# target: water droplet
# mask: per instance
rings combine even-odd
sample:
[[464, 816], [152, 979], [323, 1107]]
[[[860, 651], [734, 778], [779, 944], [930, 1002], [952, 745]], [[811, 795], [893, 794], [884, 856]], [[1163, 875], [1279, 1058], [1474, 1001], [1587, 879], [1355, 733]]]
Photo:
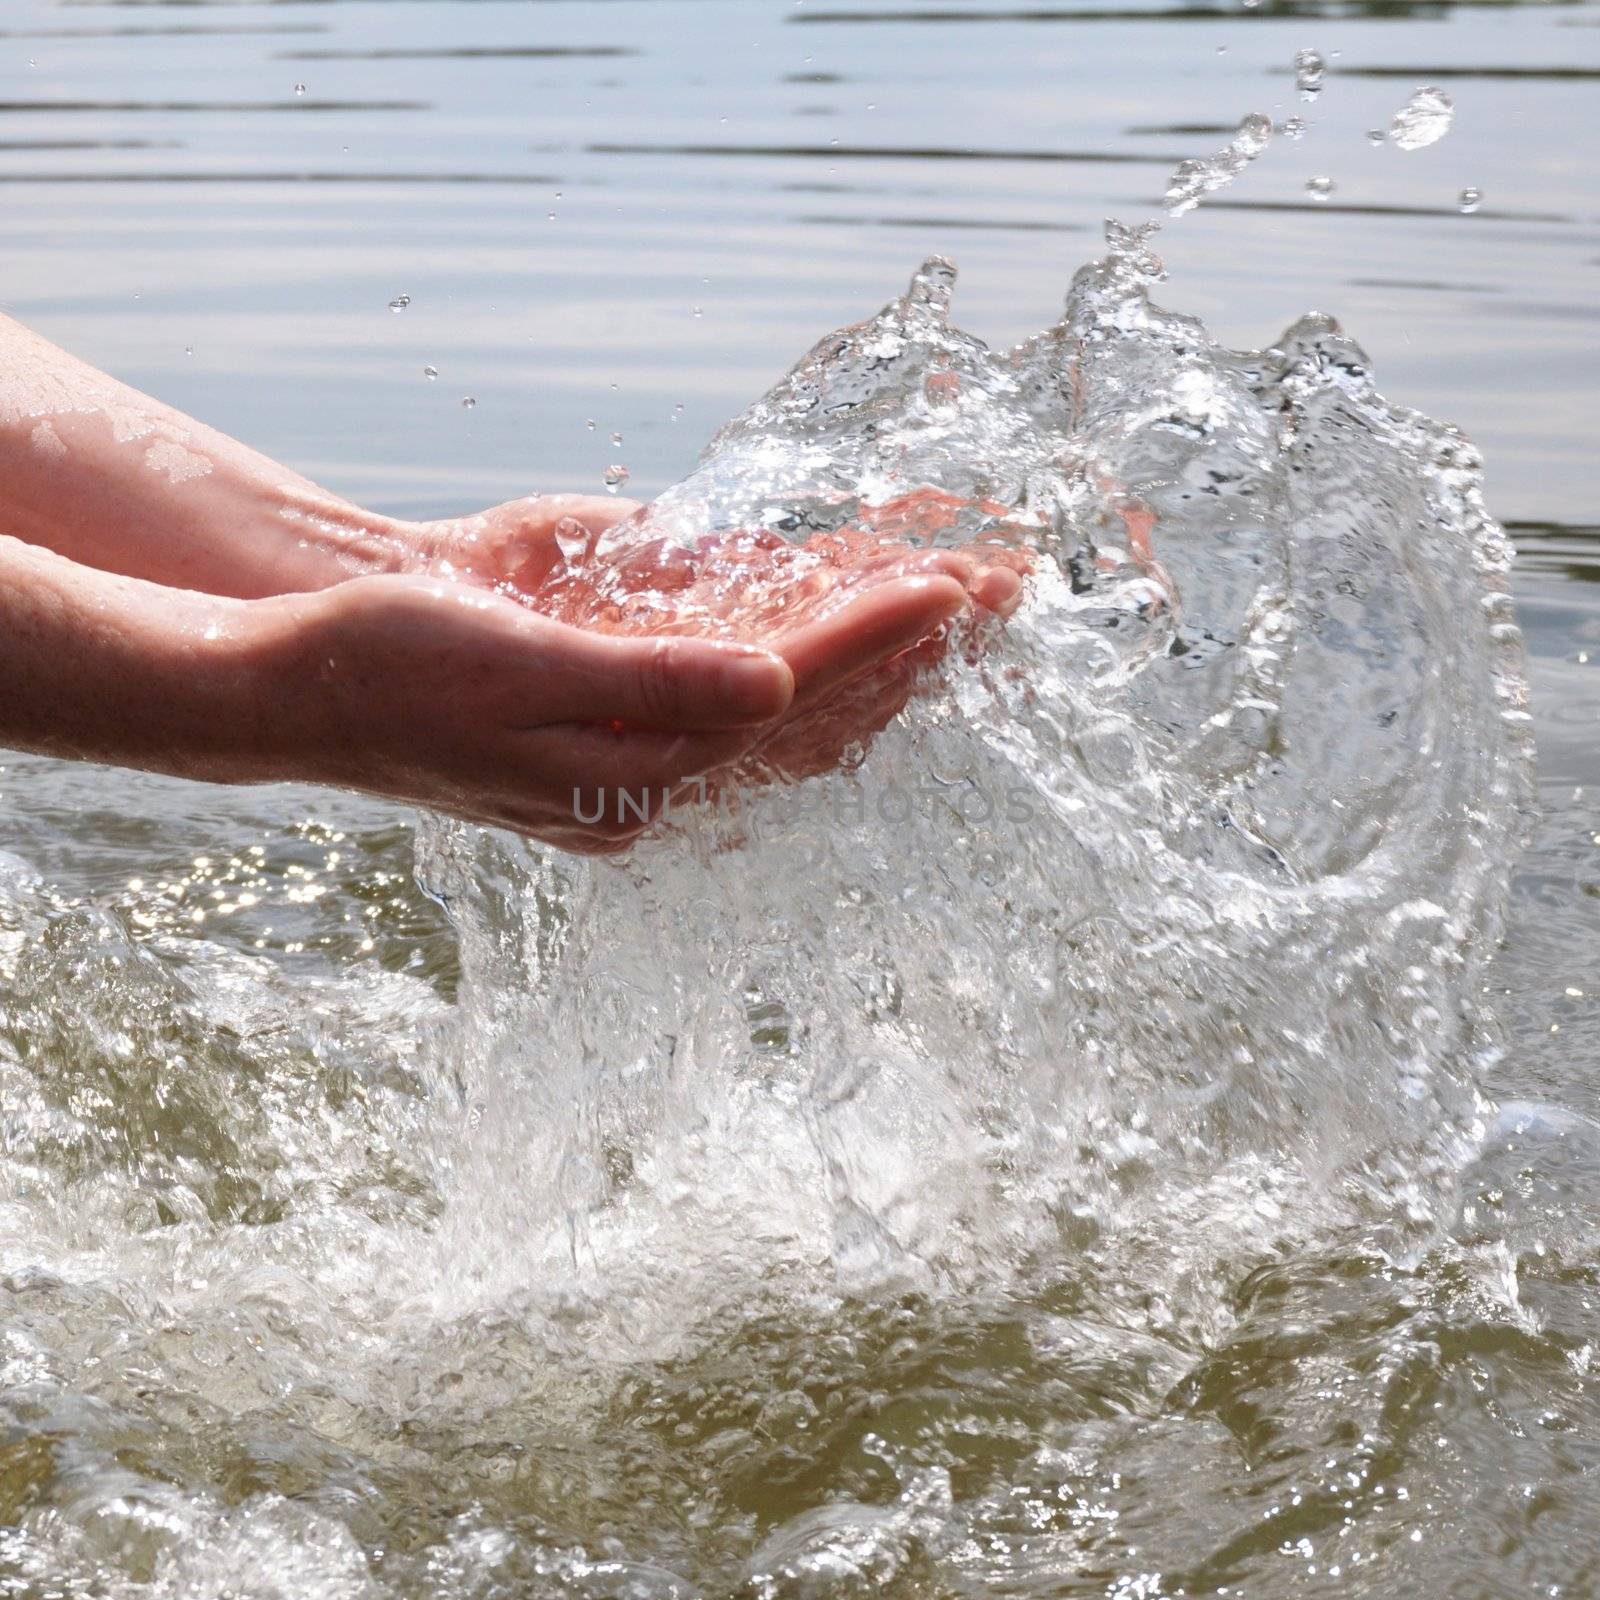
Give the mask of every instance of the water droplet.
[[1425, 86], [1417, 89], [1406, 103], [1392, 118], [1390, 129], [1395, 145], [1407, 151], [1423, 148], [1440, 140], [1449, 130], [1453, 117], [1453, 102], [1450, 96], [1436, 87]]
[[554, 222], [557, 218], [557, 213], [552, 210], [547, 213], [547, 221]]
[[1282, 126], [1282, 131], [1284, 135], [1292, 140], [1298, 140], [1302, 138], [1307, 130], [1308, 124], [1304, 118], [1296, 116], [1286, 119]]
[[1483, 195], [1481, 189], [1469, 185], [1461, 191], [1458, 198], [1458, 209], [1464, 214], [1471, 214], [1477, 211], [1482, 203]]
[[1228, 53], [1228, 45], [1218, 45], [1215, 52], [1219, 55], [1224, 55]]
[[462, 398], [461, 404], [464, 409], [472, 409], [476, 407], [477, 402], [474, 396], [469, 395]]
[[1296, 53], [1294, 60], [1296, 79], [1296, 86], [1303, 98], [1313, 101], [1324, 86], [1326, 63], [1323, 57], [1315, 50], [1303, 49]]
[[1233, 141], [1210, 157], [1184, 161], [1173, 171], [1164, 196], [1165, 207], [1174, 216], [1186, 214], [1206, 196], [1230, 184], [1266, 147], [1273, 133], [1272, 120], [1263, 113], [1252, 113], [1242, 120]]
[[410, 295], [402, 294], [393, 298], [388, 304], [391, 312], [398, 314], [404, 311], [411, 302]]
[[1305, 191], [1312, 200], [1319, 203], [1325, 203], [1333, 193], [1336, 186], [1333, 180], [1324, 176], [1313, 176], [1305, 183]]
[[1388, 136], [1386, 130], [1379, 128], [1374, 128], [1367, 131], [1367, 138], [1372, 145], [1377, 146], [1384, 144]]
[[613, 446], [620, 446], [623, 442], [623, 434], [619, 431], [614, 431], [610, 436], [610, 441]]
[[187, 357], [192, 357], [194, 352], [192, 346], [185, 346], [184, 352]]
[[297, 97], [306, 95], [306, 85], [302, 82], [297, 82], [293, 87], [293, 92]]
[[422, 370], [425, 378], [430, 381], [436, 380], [438, 376], [438, 371], [433, 365], [426, 365]]
[[865, 108], [867, 112], [874, 112], [877, 108], [875, 103], [867, 102]]
[[586, 420], [586, 427], [588, 431], [595, 431], [597, 424], [596, 419], [590, 418]]
[[614, 464], [606, 468], [603, 481], [608, 492], [616, 493], [619, 488], [629, 480], [630, 476], [629, 470], [625, 465]]
[[692, 316], [697, 319], [704, 316], [703, 308], [699, 306], [692, 307]]

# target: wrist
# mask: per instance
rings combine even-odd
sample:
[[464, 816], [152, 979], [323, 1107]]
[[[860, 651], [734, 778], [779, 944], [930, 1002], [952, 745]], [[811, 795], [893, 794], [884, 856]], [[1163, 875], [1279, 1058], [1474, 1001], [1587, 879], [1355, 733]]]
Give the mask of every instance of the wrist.
[[[327, 686], [328, 620], [337, 608], [342, 587], [336, 578], [324, 583], [247, 601], [215, 600], [216, 618], [205, 642], [206, 665], [218, 692], [217, 723], [224, 732], [209, 755], [221, 782], [298, 781], [337, 784], [347, 781], [336, 757], [344, 754], [346, 742]], [[373, 563], [370, 571], [392, 570]]]

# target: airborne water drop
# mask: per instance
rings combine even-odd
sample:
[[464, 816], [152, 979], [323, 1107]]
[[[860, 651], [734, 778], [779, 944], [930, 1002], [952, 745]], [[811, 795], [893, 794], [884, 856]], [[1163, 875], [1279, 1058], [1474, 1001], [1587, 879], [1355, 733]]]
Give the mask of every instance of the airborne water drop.
[[1302, 49], [1296, 53], [1294, 60], [1297, 89], [1305, 100], [1314, 100], [1323, 89], [1326, 72], [1326, 61], [1316, 50]]
[[1426, 147], [1443, 138], [1450, 128], [1454, 110], [1452, 98], [1438, 87], [1419, 87], [1391, 120], [1390, 132], [1394, 144], [1403, 150], [1410, 151]]

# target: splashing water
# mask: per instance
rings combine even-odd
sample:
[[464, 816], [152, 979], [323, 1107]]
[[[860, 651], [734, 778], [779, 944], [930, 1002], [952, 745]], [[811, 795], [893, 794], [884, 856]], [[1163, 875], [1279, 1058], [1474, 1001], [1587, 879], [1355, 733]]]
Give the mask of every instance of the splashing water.
[[[1174, 217], [1190, 212], [1206, 196], [1230, 184], [1266, 149], [1273, 132], [1272, 120], [1264, 114], [1254, 113], [1243, 119], [1235, 136], [1228, 145], [1209, 158], [1184, 161], [1172, 174], [1164, 199], [1167, 211]], [[1300, 137], [1298, 131], [1290, 137]]]
[[1493, 923], [1526, 778], [1517, 635], [1502, 580], [1507, 547], [1478, 500], [1475, 453], [1459, 435], [1381, 400], [1360, 350], [1327, 318], [1308, 318], [1260, 354], [1221, 350], [1198, 323], [1150, 303], [1148, 230], [1114, 230], [1112, 255], [1080, 273], [1061, 324], [1001, 355], [949, 322], [954, 269], [936, 258], [878, 318], [826, 338], [774, 390], [712, 440], [700, 469], [608, 539], [664, 539], [696, 552], [708, 531], [785, 537], [922, 517], [936, 543], [1023, 538], [1039, 559], [1028, 605], [975, 663], [956, 662], [854, 772], [744, 799], [732, 817], [687, 820], [624, 867], [580, 865], [444, 823], [432, 828], [426, 871], [463, 926], [468, 973], [460, 1073], [481, 1118], [457, 1164], [473, 1185], [514, 1157], [538, 1175], [471, 1225], [527, 1243], [506, 1271], [570, 1269], [573, 1293], [629, 1264], [669, 1324], [717, 1278], [818, 1261], [856, 1285], [957, 1283], [1008, 1271], [1066, 1231], [1082, 1240], [1196, 1219], [1192, 1248], [1172, 1245], [1166, 1294], [1209, 1253], [1200, 1236], [1334, 1203], [1425, 1215], [1479, 1115], [1471, 1059], [1488, 1038], [1469, 996]]
[[[174, 970], [98, 911], [51, 921], [24, 873], [0, 859], [0, 956], [9, 986], [2, 1183], [0, 1574], [15, 1592], [570, 1600], [1100, 1592], [1209, 1592], [1294, 1539], [1309, 1511], [1238, 1505], [1224, 1417], [1254, 1414], [1245, 1377], [1291, 1361], [1301, 1315], [1343, 1316], [1370, 1342], [1334, 1425], [1321, 1369], [1274, 1378], [1274, 1439], [1304, 1435], [1310, 1504], [1340, 1504], [1397, 1446], [1430, 1332], [1406, 1333], [1383, 1285], [1413, 1269], [1454, 1216], [1456, 1178], [1486, 1134], [1479, 1073], [1497, 1038], [1476, 1000], [1528, 789], [1527, 715], [1502, 534], [1481, 506], [1477, 456], [1460, 434], [1382, 399], [1361, 350], [1327, 317], [1306, 317], [1265, 351], [1232, 352], [1153, 300], [1155, 228], [1110, 225], [1108, 256], [1079, 272], [1059, 324], [997, 353], [950, 322], [954, 268], [935, 258], [879, 316], [831, 335], [709, 444], [697, 471], [606, 537], [603, 551], [663, 540], [724, 585], [707, 532], [785, 542], [865, 525], [947, 545], [1001, 538], [1033, 552], [1027, 603], [970, 658], [960, 651], [851, 770], [689, 814], [620, 863], [583, 863], [447, 821], [423, 824], [419, 869], [460, 935], [457, 1004], [392, 973], [310, 992], [261, 963], [198, 946]], [[1520, 1317], [1502, 1244], [1456, 1261]], [[1244, 1317], [1267, 1318], [1266, 1354], [1235, 1360], [1228, 1339]], [[1195, 1520], [1159, 1520], [1174, 1472], [1194, 1486]], [[63, 985], [99, 996], [87, 1037], [59, 1009]], [[110, 1136], [93, 1119], [107, 1094], [148, 1110]], [[1420, 1592], [1396, 1533], [1387, 1592]], [[1167, 1589], [1135, 1586], [1157, 1553], [1175, 1573]], [[227, 1047], [227, 1072], [186, 1072], [186, 1059]], [[675, 598], [629, 593], [640, 626]]]

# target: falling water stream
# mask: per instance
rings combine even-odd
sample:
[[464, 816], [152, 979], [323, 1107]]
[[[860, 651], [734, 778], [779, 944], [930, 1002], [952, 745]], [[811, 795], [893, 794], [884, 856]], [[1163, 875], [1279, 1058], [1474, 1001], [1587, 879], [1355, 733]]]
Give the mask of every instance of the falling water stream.
[[[829, 336], [706, 448], [700, 467], [612, 536], [682, 547], [710, 604], [726, 582], [707, 532], [797, 544], [864, 525], [942, 544], [997, 540], [1031, 553], [1025, 605], [950, 653], [897, 721], [832, 776], [752, 787], [598, 864], [434, 818], [421, 823], [418, 878], [454, 923], [461, 969], [445, 990], [413, 973], [291, 976], [243, 946], [168, 938], [102, 907], [63, 908], [21, 861], [0, 862], [0, 1089], [0, 1596], [611, 1597], [1370, 1595], [1593, 1593], [1600, 1582], [1591, 1355], [1594, 1195], [1533, 1216], [1566, 1164], [1597, 1160], [1595, 1132], [1574, 1116], [1491, 1097], [1500, 1028], [1487, 996], [1509, 869], [1529, 820], [1530, 726], [1504, 534], [1482, 505], [1476, 451], [1457, 431], [1384, 399], [1362, 349], [1328, 317], [1306, 317], [1261, 351], [1223, 349], [1196, 319], [1162, 308], [1156, 230], [1111, 225], [1106, 257], [1079, 270], [1057, 325], [998, 353], [951, 321], [954, 267], [934, 258], [878, 316]], [[1241, 172], [1272, 133], [1264, 117], [1173, 179], [1174, 215]], [[619, 625], [649, 627], [664, 597], [616, 596]], [[1549, 1265], [1527, 1304], [1516, 1262], [1530, 1248]], [[214, 880], [242, 902], [245, 857]]]

